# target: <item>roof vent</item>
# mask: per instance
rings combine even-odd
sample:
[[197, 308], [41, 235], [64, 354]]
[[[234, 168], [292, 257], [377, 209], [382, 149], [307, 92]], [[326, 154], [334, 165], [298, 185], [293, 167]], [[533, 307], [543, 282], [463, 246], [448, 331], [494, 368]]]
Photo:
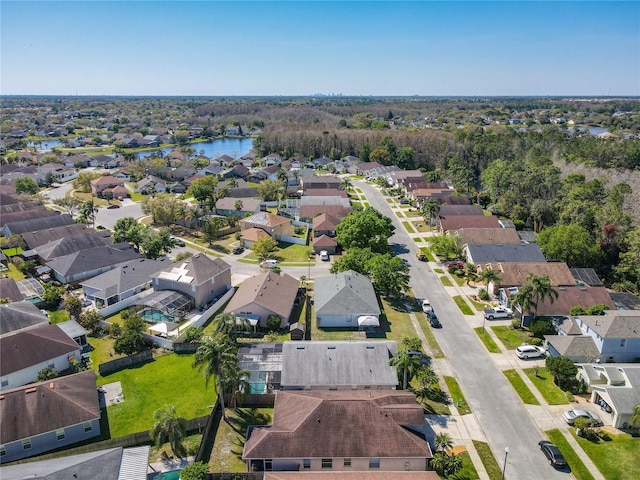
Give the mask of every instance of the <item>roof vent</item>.
[[49, 388], [52, 389], [54, 389], [55, 385], [53, 382], [50, 382], [49, 384]]
[[334, 350], [337, 348], [334, 346], [329, 346], [328, 349], [330, 350]]
[[3, 394], [1, 395], [0, 396], [0, 400], [4, 400], [5, 399], [5, 395]]
[[33, 393], [37, 391], [37, 388], [35, 387], [33, 387], [25, 390], [25, 394]]

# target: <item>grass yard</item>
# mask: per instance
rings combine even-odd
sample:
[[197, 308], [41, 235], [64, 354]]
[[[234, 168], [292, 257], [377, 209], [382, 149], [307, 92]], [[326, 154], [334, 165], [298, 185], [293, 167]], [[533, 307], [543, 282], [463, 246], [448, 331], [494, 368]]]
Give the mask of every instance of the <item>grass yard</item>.
[[528, 343], [531, 338], [528, 331], [511, 329], [509, 326], [496, 326], [494, 327], [490, 327], [497, 337], [508, 350], [513, 350], [524, 343]]
[[450, 275], [458, 286], [464, 286], [466, 281], [464, 278], [454, 274], [455, 275]]
[[520, 397], [525, 404], [539, 405], [539, 402], [517, 372], [517, 371], [512, 369], [510, 370], [502, 371], [512, 385], [516, 392]]
[[473, 444], [489, 477], [492, 480], [500, 480], [502, 477], [502, 470], [495, 457], [492, 453], [488, 444], [484, 442], [473, 440]]
[[452, 287], [453, 285], [453, 284], [449, 278], [445, 276], [441, 276], [440, 279], [444, 287]]
[[416, 226], [417, 231], [421, 233], [423, 233], [431, 231], [432, 229], [430, 226], [424, 223], [418, 223]]
[[94, 208], [97, 208], [108, 205], [108, 201], [106, 200], [95, 197], [93, 197], [91, 193], [80, 192], [74, 190], [72, 194], [75, 197], [80, 199], [84, 201], [88, 201], [93, 199]]
[[238, 473], [247, 471], [247, 465], [241, 458], [243, 448], [247, 430], [250, 425], [266, 425], [271, 423], [273, 415], [273, 408], [241, 408], [236, 411], [227, 408], [227, 416], [229, 424], [221, 420], [215, 435], [214, 443], [209, 462], [210, 471], [217, 472], [225, 472]]
[[430, 356], [433, 358], [444, 358], [444, 354], [440, 348], [438, 343], [432, 330], [426, 319], [426, 316], [423, 314], [416, 313], [420, 327], [426, 339], [428, 346], [430, 350]]
[[68, 312], [65, 310], [58, 310], [54, 311], [47, 311], [49, 316], [50, 322], [50, 323], [55, 324], [67, 321], [70, 318]]
[[421, 247], [419, 250], [423, 253], [424, 253], [428, 262], [433, 262], [435, 261], [433, 256], [430, 251], [427, 247]]
[[533, 368], [527, 368], [523, 369], [524, 372], [540, 392], [548, 403], [551, 405], [561, 405], [569, 403], [566, 396], [565, 392], [561, 390], [558, 386], [553, 383], [553, 377], [545, 367], [540, 367], [538, 371], [538, 377], [536, 377]]
[[[577, 480], [594, 480], [594, 478], [563, 435], [560, 430], [555, 429], [545, 432], [551, 441], [559, 448], [571, 469], [571, 472], [576, 479]], [[625, 479], [634, 477], [624, 476]]]
[[416, 332], [403, 300], [393, 304], [389, 303], [387, 299], [383, 299], [382, 302], [384, 312], [380, 319], [380, 329], [387, 334], [383, 338], [396, 341], [399, 345], [404, 338], [411, 338], [416, 336]]
[[484, 310], [487, 306], [485, 303], [476, 301], [473, 298], [469, 297], [469, 301], [472, 303], [476, 310], [480, 312]]
[[473, 315], [474, 312], [471, 309], [468, 305], [463, 297], [459, 295], [453, 297], [453, 299], [463, 314], [468, 315]]
[[638, 460], [638, 454], [640, 451], [640, 437], [634, 437], [628, 434], [611, 434], [609, 442], [601, 440], [596, 443], [581, 437], [576, 437], [574, 428], [569, 430], [592, 461], [607, 480], [622, 480], [636, 478], [640, 478], [640, 463]]
[[120, 380], [125, 401], [107, 408], [111, 434], [112, 438], [150, 429], [154, 422], [153, 415], [156, 410], [167, 405], [173, 405], [180, 416], [189, 419], [209, 414], [216, 399], [213, 386], [215, 378], [210, 379], [209, 385], [206, 389], [203, 374], [192, 368], [193, 355], [168, 354], [152, 361], [129, 368], [98, 379], [99, 386]]
[[[282, 263], [298, 263], [305, 267], [308, 263], [308, 254], [310, 247], [306, 245], [302, 245], [279, 242], [278, 245], [278, 249], [274, 252], [276, 256], [280, 258]], [[242, 260], [252, 260], [252, 262], [242, 262], [245, 263], [257, 263], [257, 258], [254, 252], [252, 251], [244, 256]], [[311, 258], [311, 264], [315, 263], [315, 259]], [[235, 241], [234, 237], [233, 241]]]
[[18, 255], [23, 252], [23, 251], [22, 247], [14, 247], [16, 248], [12, 248], [2, 249], [2, 252], [8, 257]]
[[4, 273], [10, 278], [17, 282], [25, 279], [26, 277], [13, 263], [9, 262], [8, 265], [8, 270]]
[[115, 354], [113, 351], [114, 339], [108, 336], [95, 337], [90, 334], [88, 338], [88, 342], [94, 348], [89, 353], [92, 364], [92, 369], [98, 372], [98, 365], [124, 356], [124, 355]]
[[444, 270], [443, 270], [439, 268], [434, 268], [433, 271], [438, 274], [442, 274], [441, 275], [445, 273]]
[[445, 382], [449, 391], [450, 396], [453, 403], [457, 408], [460, 415], [470, 414], [471, 410], [466, 401], [463, 395], [458, 383], [454, 377], [446, 376], [442, 376]]
[[[167, 442], [158, 447], [152, 444], [149, 456], [149, 462], [159, 462], [164, 460], [162, 459], [173, 455], [169, 443]], [[182, 441], [183, 445], [185, 448], [188, 456], [195, 456], [199, 448], [202, 438], [202, 434], [195, 434], [185, 437]]]
[[482, 342], [490, 353], [500, 353], [501, 351], [500, 349], [493, 339], [487, 331], [483, 331], [482, 327], [475, 327], [474, 330]]
[[475, 480], [479, 478], [477, 471], [471, 459], [470, 455], [466, 452], [462, 452], [456, 455], [461, 459], [463, 464], [463, 468], [453, 477], [457, 480]]

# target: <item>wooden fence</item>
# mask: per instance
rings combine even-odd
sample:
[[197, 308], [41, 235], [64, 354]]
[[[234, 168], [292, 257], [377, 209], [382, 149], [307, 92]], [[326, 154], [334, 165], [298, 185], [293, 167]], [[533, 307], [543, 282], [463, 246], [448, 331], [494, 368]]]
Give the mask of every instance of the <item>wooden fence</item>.
[[131, 366], [151, 360], [153, 356], [153, 350], [146, 350], [142, 352], [121, 358], [116, 359], [99, 365], [98, 368], [101, 376], [105, 376]]

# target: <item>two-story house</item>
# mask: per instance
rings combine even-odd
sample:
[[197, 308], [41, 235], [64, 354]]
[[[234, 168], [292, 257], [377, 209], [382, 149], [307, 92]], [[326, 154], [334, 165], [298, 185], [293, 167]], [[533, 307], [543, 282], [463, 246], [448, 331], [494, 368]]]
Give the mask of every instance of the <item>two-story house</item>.
[[274, 240], [278, 240], [284, 236], [291, 236], [293, 233], [293, 227], [290, 219], [286, 218], [267, 212], [260, 212], [240, 220], [240, 226], [242, 231], [252, 228], [260, 228], [269, 234]]

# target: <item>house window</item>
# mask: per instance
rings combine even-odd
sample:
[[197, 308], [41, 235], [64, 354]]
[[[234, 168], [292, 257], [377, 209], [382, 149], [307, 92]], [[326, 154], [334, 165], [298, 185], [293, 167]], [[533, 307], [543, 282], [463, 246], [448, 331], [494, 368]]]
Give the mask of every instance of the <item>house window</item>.
[[27, 450], [31, 449], [32, 445], [31, 444], [31, 439], [24, 439], [23, 441], [22, 439], [22, 444], [23, 450]]
[[4, 446], [5, 445], [0, 445], [0, 457], [1, 457], [6, 455], [6, 450]]
[[344, 467], [351, 467], [351, 458], [345, 458], [343, 464]]
[[92, 423], [90, 422], [83, 422], [84, 432], [88, 432], [92, 431]]
[[265, 459], [264, 461], [264, 465], [265, 471], [272, 471], [273, 468], [272, 463], [272, 459]]
[[332, 459], [323, 458], [322, 461], [321, 465], [323, 469], [328, 469], [332, 468]]
[[621, 339], [620, 342], [620, 348], [624, 348], [626, 345], [626, 339]]
[[60, 430], [56, 430], [56, 436], [58, 441], [63, 440], [65, 437], [65, 430], [63, 429], [58, 429]]
[[8, 379], [5, 378], [0, 381], [0, 385], [3, 387], [7, 386], [9, 382], [8, 383]]
[[53, 360], [51, 361], [47, 364], [48, 368], [53, 368], [51, 369], [55, 368], [55, 364]]
[[380, 468], [380, 458], [374, 457], [373, 457], [369, 459], [369, 468], [372, 469], [376, 469]]
[[311, 463], [310, 459], [303, 459], [303, 468], [306, 469], [310, 469], [311, 465]]

